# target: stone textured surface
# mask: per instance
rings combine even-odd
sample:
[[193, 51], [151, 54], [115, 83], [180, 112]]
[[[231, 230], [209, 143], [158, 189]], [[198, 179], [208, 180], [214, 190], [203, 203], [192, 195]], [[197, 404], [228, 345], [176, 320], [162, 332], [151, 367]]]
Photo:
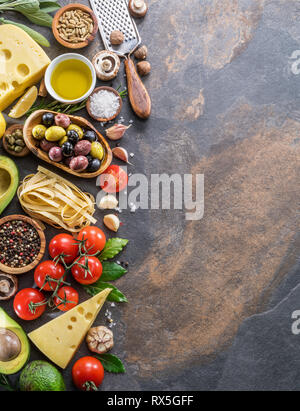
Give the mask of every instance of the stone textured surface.
[[[121, 215], [124, 224], [118, 235], [131, 239], [122, 259], [130, 262], [130, 272], [116, 284], [129, 297], [129, 304], [110, 309], [118, 323], [114, 329], [116, 344], [114, 352], [124, 359], [127, 369], [127, 376], [106, 375], [103, 390], [178, 389], [297, 389], [299, 338], [291, 334], [291, 312], [299, 308], [299, 272], [297, 258], [299, 254], [299, 176], [300, 140], [299, 77], [291, 72], [291, 54], [300, 47], [300, 6], [298, 0], [194, 0], [165, 2], [152, 0], [147, 18], [137, 23], [144, 42], [148, 47], [153, 72], [145, 81], [153, 100], [153, 116], [146, 122], [137, 120], [126, 103], [122, 112], [127, 121], [134, 118], [134, 126], [123, 140], [128, 152], [135, 152], [133, 172], [145, 173], [149, 178], [152, 173], [205, 173], [205, 215], [202, 221], [186, 223], [183, 211], [124, 211]], [[31, 157], [17, 161], [23, 176], [36, 170], [38, 161]], [[95, 181], [71, 179], [83, 189], [97, 194]], [[102, 46], [99, 36], [83, 53], [91, 58]], [[51, 58], [67, 50], [57, 45], [45, 28], [40, 30], [51, 38]], [[55, 314], [49, 314], [36, 323], [22, 324], [27, 332]], [[6, 210], [5, 215], [21, 211], [16, 199]], [[21, 286], [32, 286], [32, 274], [21, 277]], [[113, 84], [117, 87], [125, 82], [122, 71]], [[70, 369], [64, 374], [71, 390]], [[83, 345], [76, 359], [88, 352]], [[12, 314], [11, 303], [2, 305]], [[101, 226], [102, 213], [98, 210], [96, 214]], [[33, 359], [42, 357], [33, 348]], [[56, 232], [51, 228], [47, 233], [48, 239]], [[98, 323], [104, 322], [103, 312]]]

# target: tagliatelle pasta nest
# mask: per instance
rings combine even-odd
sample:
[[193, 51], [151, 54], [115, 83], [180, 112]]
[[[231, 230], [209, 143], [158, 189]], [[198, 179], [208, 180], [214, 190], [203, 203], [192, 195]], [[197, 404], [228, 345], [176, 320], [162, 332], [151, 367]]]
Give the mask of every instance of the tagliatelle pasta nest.
[[84, 227], [97, 222], [93, 215], [95, 211], [95, 199], [91, 194], [82, 192], [78, 187], [56, 174], [40, 166], [39, 165], [37, 174], [32, 174], [25, 177], [17, 192], [20, 203], [24, 211], [32, 217], [47, 223], [56, 228], [62, 228], [71, 232], [78, 232]]

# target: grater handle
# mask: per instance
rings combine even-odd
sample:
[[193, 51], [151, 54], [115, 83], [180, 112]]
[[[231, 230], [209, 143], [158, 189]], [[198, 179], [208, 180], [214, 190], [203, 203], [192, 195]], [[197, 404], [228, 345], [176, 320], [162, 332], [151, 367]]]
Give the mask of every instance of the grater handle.
[[129, 99], [133, 110], [139, 118], [145, 119], [149, 118], [151, 111], [151, 100], [147, 90], [137, 72], [133, 62], [129, 56], [125, 61], [125, 65], [127, 80], [127, 84]]

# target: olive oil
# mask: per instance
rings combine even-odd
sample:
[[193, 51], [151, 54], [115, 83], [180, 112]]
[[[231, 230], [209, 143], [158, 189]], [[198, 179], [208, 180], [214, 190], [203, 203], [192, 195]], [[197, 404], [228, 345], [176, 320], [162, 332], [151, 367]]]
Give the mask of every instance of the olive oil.
[[55, 92], [62, 98], [66, 100], [75, 100], [81, 97], [88, 92], [91, 86], [92, 82], [92, 75], [89, 67], [83, 62], [79, 60], [75, 59], [68, 59], [70, 60], [65, 60], [57, 64], [57, 65], [53, 71], [51, 78], [51, 84]]

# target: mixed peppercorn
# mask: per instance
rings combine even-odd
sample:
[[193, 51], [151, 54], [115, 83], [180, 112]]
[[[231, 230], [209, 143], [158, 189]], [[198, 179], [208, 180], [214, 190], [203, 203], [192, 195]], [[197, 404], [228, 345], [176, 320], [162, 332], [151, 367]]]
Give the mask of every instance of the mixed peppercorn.
[[36, 229], [28, 223], [20, 220], [12, 220], [0, 226], [0, 247], [1, 263], [9, 267], [16, 268], [24, 267], [32, 263], [36, 258], [40, 251], [41, 243], [39, 235]]

